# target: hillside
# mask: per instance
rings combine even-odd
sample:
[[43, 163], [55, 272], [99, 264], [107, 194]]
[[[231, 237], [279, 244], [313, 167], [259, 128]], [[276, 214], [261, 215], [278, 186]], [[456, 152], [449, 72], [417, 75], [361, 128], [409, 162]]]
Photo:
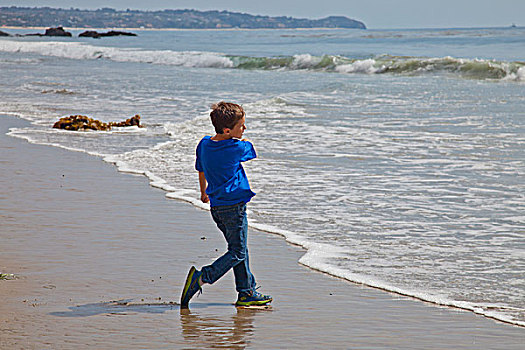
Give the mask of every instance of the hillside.
[[0, 26], [29, 27], [53, 27], [60, 26], [74, 28], [173, 28], [201, 29], [222, 28], [244, 28], [248, 29], [263, 28], [351, 28], [366, 29], [364, 23], [342, 16], [332, 16], [320, 19], [307, 19], [287, 17], [273, 17], [223, 11], [172, 10], [154, 11], [146, 11], [132, 10], [120, 11], [109, 8], [95, 10], [67, 9], [61, 9], [45, 7], [38, 8], [20, 7], [0, 7]]

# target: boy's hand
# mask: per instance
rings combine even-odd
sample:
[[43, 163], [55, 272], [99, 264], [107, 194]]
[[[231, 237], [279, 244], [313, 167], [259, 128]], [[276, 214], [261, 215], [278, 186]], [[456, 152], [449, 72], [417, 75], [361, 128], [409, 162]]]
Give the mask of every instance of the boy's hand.
[[207, 203], [209, 202], [209, 198], [207, 194], [205, 193], [201, 193], [201, 200], [203, 203]]

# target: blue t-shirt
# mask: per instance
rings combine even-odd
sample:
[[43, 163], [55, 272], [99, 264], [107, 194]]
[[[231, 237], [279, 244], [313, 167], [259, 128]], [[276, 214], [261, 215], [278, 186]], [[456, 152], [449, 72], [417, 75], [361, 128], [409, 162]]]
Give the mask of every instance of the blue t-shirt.
[[252, 144], [248, 141], [243, 141], [236, 139], [231, 139], [219, 141], [211, 140], [211, 136], [205, 136], [199, 143], [196, 150], [196, 158], [195, 167], [197, 171], [204, 173], [208, 184], [206, 190], [211, 206], [233, 205], [242, 202], [248, 203], [255, 194], [251, 191], [247, 176], [241, 164], [243, 162], [256, 158], [256, 153]]

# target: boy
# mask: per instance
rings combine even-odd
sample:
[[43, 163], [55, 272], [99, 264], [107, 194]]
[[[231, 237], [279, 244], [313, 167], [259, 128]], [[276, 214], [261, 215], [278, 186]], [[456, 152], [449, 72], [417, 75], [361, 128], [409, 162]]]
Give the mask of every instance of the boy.
[[197, 291], [202, 291], [201, 286], [205, 283], [212, 284], [232, 268], [234, 270], [236, 289], [238, 293], [237, 306], [263, 305], [272, 301], [272, 297], [258, 293], [255, 289], [256, 284], [255, 279], [250, 270], [247, 243], [248, 226], [246, 212], [246, 205], [255, 194], [250, 188], [248, 180], [241, 163], [256, 158], [256, 153], [252, 144], [248, 141], [240, 140], [246, 128], [245, 123], [245, 112], [241, 106], [233, 103], [221, 102], [212, 106], [211, 120], [216, 132], [215, 137], [205, 136], [197, 146], [195, 167], [199, 174], [199, 182], [202, 202], [210, 202], [212, 218], [223, 233], [228, 245], [227, 252], [210, 265], [202, 267], [201, 272], [192, 266], [187, 277], [181, 297], [181, 308], [187, 308], [190, 300]]

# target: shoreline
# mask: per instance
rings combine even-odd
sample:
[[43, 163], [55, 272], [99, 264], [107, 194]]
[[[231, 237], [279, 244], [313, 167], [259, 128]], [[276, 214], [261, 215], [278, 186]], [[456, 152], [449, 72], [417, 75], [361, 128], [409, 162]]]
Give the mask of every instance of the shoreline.
[[[410, 298], [415, 301], [422, 302], [437, 307], [443, 307], [470, 312], [475, 314], [500, 323], [523, 328], [525, 329], [525, 323], [518, 321], [513, 321], [499, 315], [492, 315], [490, 310], [480, 310], [468, 302], [446, 299], [442, 299], [436, 296], [430, 295], [420, 292], [412, 292], [393, 286], [386, 284], [381, 281], [371, 282], [369, 278], [347, 272], [341, 269], [315, 261], [306, 262], [301, 261], [310, 254], [316, 256], [322, 255], [323, 251], [319, 251], [308, 247], [309, 243], [297, 239], [295, 233], [281, 230], [264, 224], [250, 222], [248, 228], [264, 233], [270, 234], [284, 240], [284, 244], [290, 244], [295, 246], [304, 251], [297, 260], [297, 263], [317, 273], [321, 273], [334, 278], [362, 287], [369, 288], [398, 296]], [[114, 160], [99, 154], [87, 152], [81, 149], [77, 149], [57, 144], [49, 144], [41, 146], [49, 147], [48, 146], [60, 148], [72, 152], [79, 152], [99, 159], [104, 162], [114, 166], [118, 173], [144, 177], [148, 182], [150, 188], [159, 189], [165, 194], [166, 199], [188, 204], [193, 207], [209, 214], [209, 206], [200, 202], [198, 199], [180, 195], [176, 192], [172, 192], [171, 186], [166, 184], [164, 180], [153, 177], [142, 171], [134, 171], [127, 168], [123, 169]], [[13, 136], [12, 137], [19, 138], [32, 144], [41, 145], [33, 142], [22, 136]]]
[[[50, 331], [46, 338], [58, 348], [67, 347], [60, 338], [67, 332], [74, 334], [73, 341], [83, 344], [95, 335], [86, 330], [98, 330], [105, 346], [118, 339], [121, 347], [133, 346], [118, 335], [118, 329], [132, 330], [148, 341], [144, 347], [161, 347], [153, 335], [179, 309], [164, 301], [177, 300], [180, 286], [191, 263], [201, 265], [213, 259], [224, 244], [208, 213], [182, 202], [167, 200], [163, 191], [150, 187], [148, 178], [117, 172], [115, 168], [89, 155], [31, 143], [5, 135], [6, 128], [29, 123], [18, 118], [0, 116], [1, 148], [8, 151], [2, 176], [7, 193], [0, 209], [6, 207], [7, 229], [0, 236], [3, 242], [0, 272], [18, 274], [19, 280], [0, 281], [0, 291], [9, 301], [1, 306], [0, 330], [6, 330], [6, 344], [36, 344], [43, 331]], [[362, 346], [419, 348], [431, 345], [435, 348], [470, 348], [473, 339], [496, 349], [502, 338], [508, 349], [519, 348], [525, 338], [524, 328], [508, 326], [471, 313], [442, 307], [362, 286], [302, 267], [297, 262], [306, 250], [284, 243], [282, 238], [255, 230], [250, 230], [253, 269], [265, 292], [274, 295], [274, 306], [271, 312], [250, 314], [250, 327], [246, 328], [246, 315], [232, 317], [231, 301], [235, 299], [231, 277], [227, 276], [214, 286], [205, 286], [203, 295], [191, 302], [191, 323], [182, 313], [177, 335], [166, 335], [169, 344], [209, 345], [213, 343], [195, 344], [184, 334], [188, 327], [194, 332], [206, 332], [194, 327], [212, 320], [225, 329], [237, 321], [245, 326], [234, 328], [251, 348], [301, 347], [304, 343], [346, 348], [351, 344]], [[113, 326], [108, 321], [116, 307], [111, 300], [132, 299], [130, 306], [118, 309], [118, 324]], [[94, 177], [98, 186], [87, 191], [81, 184], [93, 186]], [[30, 194], [20, 195], [21, 185]], [[283, 324], [287, 325], [287, 332], [278, 331]], [[75, 330], [82, 323], [87, 329]], [[86, 212], [98, 220], [84, 217]], [[64, 213], [74, 214], [72, 218], [64, 217]], [[40, 228], [45, 232], [35, 232], [34, 227]], [[139, 324], [146, 325], [145, 329], [137, 329]], [[346, 322], [333, 324], [333, 319]]]

